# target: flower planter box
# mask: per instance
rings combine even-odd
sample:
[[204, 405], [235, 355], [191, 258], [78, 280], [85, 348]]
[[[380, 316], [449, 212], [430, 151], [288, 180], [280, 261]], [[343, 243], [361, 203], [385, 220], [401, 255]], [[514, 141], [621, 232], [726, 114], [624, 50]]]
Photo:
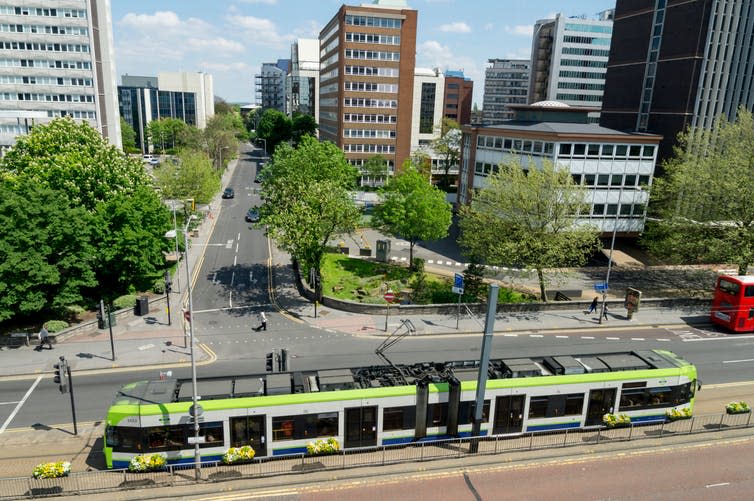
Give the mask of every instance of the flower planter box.
[[751, 413], [751, 409], [741, 410], [736, 410], [726, 409], [726, 413], [729, 414], [747, 414]]

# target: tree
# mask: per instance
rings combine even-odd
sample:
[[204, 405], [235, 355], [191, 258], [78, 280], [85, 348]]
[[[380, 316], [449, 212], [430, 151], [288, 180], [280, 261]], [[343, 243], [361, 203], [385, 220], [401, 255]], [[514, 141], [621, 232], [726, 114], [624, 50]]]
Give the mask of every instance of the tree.
[[459, 224], [461, 231], [459, 243], [471, 261], [492, 265], [514, 266], [532, 268], [537, 271], [542, 301], [547, 301], [544, 268], [584, 265], [588, 256], [599, 247], [599, 231], [596, 227], [574, 224], [575, 216], [589, 209], [585, 202], [585, 188], [575, 185], [569, 172], [565, 169], [555, 168], [550, 161], [544, 161], [540, 169], [531, 161], [526, 171], [517, 163], [504, 163], [488, 177], [486, 186], [474, 194], [471, 204], [461, 207]]
[[92, 241], [92, 216], [87, 210], [69, 203], [66, 194], [40, 185], [29, 179], [20, 179], [15, 185], [5, 181], [0, 185], [0, 253], [3, 257], [0, 261], [0, 322], [16, 317], [32, 317], [39, 314], [65, 316], [67, 307], [84, 303], [84, 292], [96, 285], [94, 257], [96, 253]]
[[434, 186], [430, 185], [424, 177], [415, 170], [411, 169], [394, 176], [380, 191], [382, 201], [375, 207], [372, 222], [375, 227], [387, 234], [408, 240], [410, 245], [410, 265], [413, 270], [413, 252], [415, 244], [419, 241], [440, 239], [446, 236], [451, 223], [452, 213], [450, 204], [445, 201], [445, 194]]
[[292, 124], [289, 118], [283, 113], [274, 109], [266, 109], [263, 113], [259, 121], [257, 132], [257, 137], [265, 139], [268, 153], [274, 153], [276, 146], [291, 139], [291, 130]]
[[227, 114], [235, 112], [235, 106], [230, 104], [222, 98], [218, 96], [214, 96], [214, 108], [215, 114]]
[[303, 114], [299, 112], [294, 112], [291, 122], [291, 136], [295, 144], [299, 142], [301, 137], [305, 135], [315, 136], [318, 125], [312, 116], [307, 114]]
[[99, 244], [97, 248], [97, 274], [99, 287], [97, 293], [109, 298], [113, 298], [128, 291], [130, 287], [142, 290], [148, 289], [160, 275], [164, 259], [163, 251], [169, 250], [172, 244], [164, 238], [165, 231], [172, 226], [172, 220], [168, 209], [159, 199], [152, 188], [143, 187], [130, 194], [121, 194], [98, 206], [96, 213], [95, 226]]
[[284, 143], [275, 151], [272, 161], [265, 167], [265, 180], [261, 195], [264, 202], [260, 208], [261, 224], [266, 225], [269, 236], [275, 240], [277, 246], [286, 251], [308, 271], [312, 270], [315, 277], [315, 293], [317, 300], [322, 300], [321, 278], [322, 260], [331, 239], [338, 235], [353, 232], [360, 219], [360, 211], [355, 205], [350, 195], [359, 172], [348, 163], [342, 151], [332, 143], [319, 141], [311, 136], [304, 136], [296, 149]]
[[442, 156], [443, 160], [444, 176], [442, 182], [442, 186], [447, 189], [450, 185], [450, 176], [449, 172], [452, 166], [458, 166], [460, 157], [461, 139], [462, 134], [459, 125], [455, 120], [445, 117], [442, 121], [440, 129], [440, 137], [433, 142], [433, 149]]
[[18, 138], [14, 146], [0, 161], [0, 174], [11, 180], [27, 179], [65, 194], [71, 205], [79, 205], [92, 212], [100, 202], [106, 201], [118, 194], [135, 192], [138, 188], [152, 184], [140, 159], [129, 158], [103, 138], [100, 133], [86, 123], [77, 123], [71, 118], [67, 117], [54, 120], [48, 124], [34, 127], [30, 134]]
[[140, 151], [136, 145], [136, 133], [132, 126], [121, 117], [120, 120], [121, 136], [123, 148], [123, 151], [127, 153], [139, 153]]
[[751, 182], [754, 171], [754, 122], [751, 112], [742, 107], [738, 109], [737, 118], [732, 123], [722, 116], [717, 119], [711, 129], [690, 129], [681, 134], [673, 157], [664, 163], [665, 177], [656, 179], [651, 196], [652, 206], [659, 220], [650, 224], [642, 240], [655, 254], [681, 263], [714, 262], [736, 262], [740, 274], [746, 274], [749, 266], [754, 260], [754, 189]]
[[164, 197], [170, 199], [183, 199], [192, 198], [198, 203], [208, 203], [221, 187], [221, 181], [216, 170], [212, 166], [211, 162], [204, 152], [192, 150], [183, 150], [178, 153], [178, 159], [177, 163], [169, 162], [165, 163], [161, 168], [154, 170], [155, 182], [161, 190]]
[[238, 127], [242, 127], [240, 116], [236, 117], [230, 114], [216, 114], [209, 119], [203, 132], [204, 140], [207, 150], [208, 155], [214, 164], [220, 168], [224, 168], [228, 161], [236, 156], [239, 143], [237, 135], [241, 131]]
[[183, 137], [185, 137], [184, 130], [190, 127], [182, 120], [175, 118], [160, 118], [162, 119], [150, 121], [147, 126], [147, 133], [150, 143], [153, 145], [154, 149], [164, 153], [168, 151], [173, 151], [180, 146], [179, 140]]
[[367, 177], [371, 179], [373, 184], [378, 180], [383, 181], [387, 179], [389, 175], [388, 166], [388, 161], [384, 156], [377, 154], [366, 160], [362, 166], [361, 171], [362, 183], [363, 185], [363, 177]]

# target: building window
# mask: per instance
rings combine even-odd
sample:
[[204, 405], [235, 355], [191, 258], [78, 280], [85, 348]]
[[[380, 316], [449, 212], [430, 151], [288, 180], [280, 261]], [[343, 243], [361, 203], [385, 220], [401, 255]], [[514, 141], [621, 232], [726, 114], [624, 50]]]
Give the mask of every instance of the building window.
[[422, 83], [420, 110], [420, 115], [419, 132], [423, 134], [431, 134], [434, 130], [434, 116], [435, 108], [436, 84], [429, 82]]

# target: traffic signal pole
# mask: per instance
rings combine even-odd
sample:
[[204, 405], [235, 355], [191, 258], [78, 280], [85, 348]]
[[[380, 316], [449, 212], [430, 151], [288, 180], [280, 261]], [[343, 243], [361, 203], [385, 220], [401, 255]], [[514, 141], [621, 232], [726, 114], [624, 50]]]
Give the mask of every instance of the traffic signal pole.
[[74, 435], [77, 435], [77, 423], [75, 409], [74, 391], [73, 388], [71, 370], [64, 356], [59, 356], [59, 363], [54, 364], [54, 382], [58, 384], [61, 393], [70, 393], [71, 407], [74, 431]]
[[66, 364], [67, 377], [70, 396], [72, 416], [74, 432], [74, 435], [77, 436], [77, 422], [75, 410], [74, 392], [73, 388], [71, 372], [70, 366]]

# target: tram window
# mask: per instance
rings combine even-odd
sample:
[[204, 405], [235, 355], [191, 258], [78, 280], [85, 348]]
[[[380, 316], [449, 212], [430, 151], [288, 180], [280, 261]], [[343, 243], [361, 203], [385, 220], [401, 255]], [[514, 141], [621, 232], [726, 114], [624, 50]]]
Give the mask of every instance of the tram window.
[[692, 383], [688, 383], [686, 384], [673, 387], [672, 405], [681, 405], [689, 402], [692, 395], [694, 387]]
[[[464, 401], [460, 403], [459, 410], [459, 417], [458, 422], [460, 425], [473, 423], [476, 401]], [[489, 420], [490, 400], [485, 400], [483, 404], [482, 415], [482, 422], [488, 422]]]
[[528, 418], [542, 418], [546, 417], [547, 409], [549, 398], [546, 396], [542, 397], [531, 397], [529, 405], [529, 411]]
[[133, 451], [141, 451], [140, 429], [127, 427], [107, 427], [107, 444], [115, 450], [124, 452]]
[[427, 407], [427, 427], [439, 427], [447, 425], [447, 415], [448, 403], [438, 403], [436, 404], [429, 404]]
[[187, 427], [182, 425], [178, 425], [176, 426], [169, 426], [167, 430], [166, 437], [166, 443], [168, 448], [173, 449], [178, 448], [182, 448], [186, 444], [186, 440], [185, 435], [186, 435]]
[[295, 425], [294, 416], [284, 416], [282, 417], [273, 417], [272, 422], [273, 434], [273, 438], [275, 441], [294, 440], [294, 433]]
[[565, 415], [581, 415], [583, 410], [584, 394], [572, 394], [566, 395], [565, 408]]
[[416, 406], [405, 406], [403, 407], [384, 408], [383, 413], [383, 431], [406, 430], [415, 428], [415, 420]]
[[653, 406], [667, 406], [671, 401], [671, 396], [672, 392], [670, 387], [661, 387], [659, 388], [649, 388], [649, 404]]
[[222, 446], [224, 442], [223, 422], [209, 422], [207, 423], [200, 423], [199, 435], [205, 437], [205, 443], [200, 445], [200, 447], [215, 447]]
[[337, 411], [332, 413], [312, 414], [303, 416], [305, 421], [304, 438], [315, 437], [338, 435], [338, 415]]
[[157, 450], [166, 448], [167, 436], [167, 427], [154, 427], [152, 428], [145, 428], [144, 433], [146, 438], [146, 442], [148, 450]]
[[638, 388], [636, 389], [623, 389], [621, 393], [620, 403], [619, 405], [620, 409], [643, 408], [645, 404], [645, 388]]

